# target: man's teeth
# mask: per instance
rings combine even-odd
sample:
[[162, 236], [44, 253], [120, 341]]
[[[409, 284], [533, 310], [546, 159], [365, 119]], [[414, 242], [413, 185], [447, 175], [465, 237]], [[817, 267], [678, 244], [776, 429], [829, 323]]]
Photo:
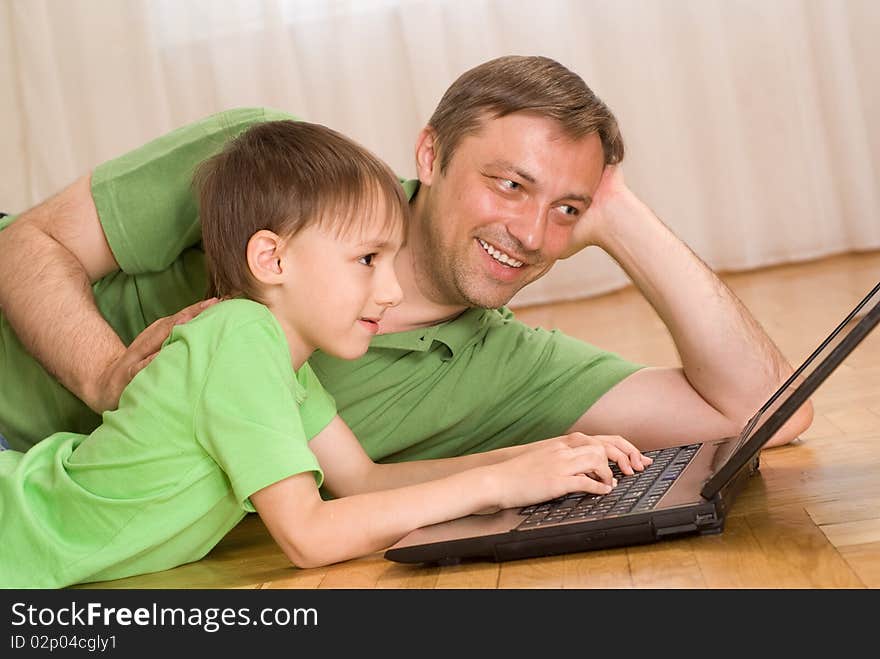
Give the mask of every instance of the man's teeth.
[[523, 262], [514, 259], [505, 253], [498, 250], [486, 242], [478, 238], [478, 241], [485, 251], [496, 260], [511, 267], [518, 268], [522, 266]]

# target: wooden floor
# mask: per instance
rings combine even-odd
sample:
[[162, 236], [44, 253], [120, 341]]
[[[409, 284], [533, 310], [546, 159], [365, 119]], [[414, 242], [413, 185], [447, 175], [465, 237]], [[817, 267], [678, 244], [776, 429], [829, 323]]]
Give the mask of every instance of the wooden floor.
[[[760, 471], [737, 500], [722, 535], [687, 538], [643, 546], [501, 563], [482, 563], [443, 567], [402, 566], [384, 560], [380, 553], [324, 568], [301, 570], [291, 567], [255, 515], [250, 515], [203, 560], [165, 572], [91, 585], [106, 588], [416, 588], [427, 589], [450, 588], [875, 588], [880, 587], [880, 331], [873, 332], [813, 397], [816, 414], [812, 427], [792, 445], [763, 451]], [[880, 278], [880, 252], [844, 256], [723, 277], [793, 363], [799, 364]], [[552, 326], [638, 361], [654, 365], [677, 365], [677, 355], [667, 332], [645, 301], [631, 288], [593, 299], [518, 310], [518, 316], [531, 325]]]

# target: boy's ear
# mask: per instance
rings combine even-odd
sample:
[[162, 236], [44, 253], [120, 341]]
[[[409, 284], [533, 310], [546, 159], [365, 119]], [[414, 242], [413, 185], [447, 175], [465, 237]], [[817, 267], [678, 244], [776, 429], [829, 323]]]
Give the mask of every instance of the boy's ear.
[[263, 229], [258, 231], [252, 235], [247, 244], [247, 260], [251, 273], [258, 282], [265, 284], [275, 284], [281, 282], [283, 272], [281, 262], [284, 242], [278, 235], [271, 231]]
[[417, 173], [420, 183], [424, 185], [431, 185], [435, 174], [435, 167], [439, 167], [439, 159], [437, 151], [436, 133], [431, 126], [425, 126], [420, 132], [417, 139], [415, 152]]

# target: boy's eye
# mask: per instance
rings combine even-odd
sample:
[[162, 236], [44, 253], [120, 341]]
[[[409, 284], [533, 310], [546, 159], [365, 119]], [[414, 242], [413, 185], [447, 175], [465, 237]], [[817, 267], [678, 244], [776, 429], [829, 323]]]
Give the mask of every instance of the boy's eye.
[[357, 262], [367, 266], [371, 266], [374, 259], [376, 255], [375, 253], [371, 253], [360, 257]]
[[569, 205], [562, 205], [559, 207], [564, 214], [572, 216], [576, 216], [579, 215], [579, 209], [573, 206]]
[[499, 179], [500, 185], [504, 188], [508, 190], [516, 190], [520, 188], [520, 184], [512, 180], [508, 179], [502, 179]]

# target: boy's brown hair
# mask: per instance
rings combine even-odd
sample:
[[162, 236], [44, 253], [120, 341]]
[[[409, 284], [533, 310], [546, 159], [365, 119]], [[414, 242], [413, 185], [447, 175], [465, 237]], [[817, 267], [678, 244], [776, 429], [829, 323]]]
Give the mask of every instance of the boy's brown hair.
[[463, 138], [478, 131], [484, 120], [501, 117], [518, 112], [525, 112], [556, 120], [569, 138], [577, 139], [594, 132], [598, 133], [602, 143], [606, 164], [616, 164], [624, 159], [624, 145], [617, 121], [611, 111], [589, 88], [581, 77], [554, 60], [539, 56], [505, 56], [488, 61], [465, 72], [445, 92], [428, 123], [434, 130], [439, 151], [441, 172], [445, 172], [456, 148]]
[[387, 165], [366, 149], [343, 135], [322, 125], [296, 121], [272, 121], [255, 125], [230, 141], [222, 151], [202, 163], [196, 170], [193, 181], [197, 194], [209, 285], [208, 296], [229, 297], [243, 296], [260, 301], [259, 293], [246, 259], [247, 244], [253, 234], [264, 228], [284, 237], [292, 236], [302, 229], [315, 223], [342, 236], [363, 227], [357, 218], [370, 212], [380, 198], [385, 200], [387, 230], [391, 231], [399, 227], [408, 213], [408, 203], [399, 181]]

